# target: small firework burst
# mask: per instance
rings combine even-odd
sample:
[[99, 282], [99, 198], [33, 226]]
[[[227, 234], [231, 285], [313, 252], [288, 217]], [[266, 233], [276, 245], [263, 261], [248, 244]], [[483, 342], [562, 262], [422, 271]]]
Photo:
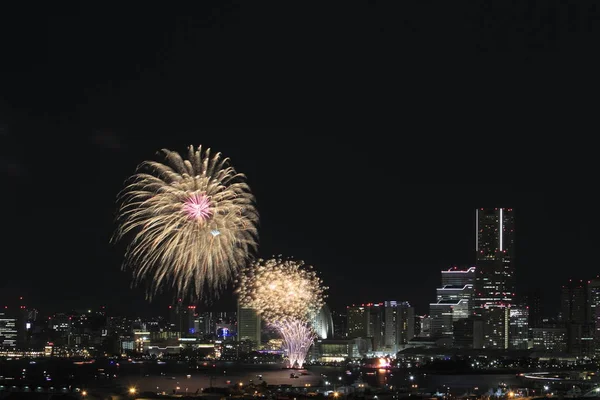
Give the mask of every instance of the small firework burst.
[[291, 368], [295, 366], [301, 367], [304, 362], [307, 352], [315, 337], [314, 331], [310, 322], [324, 304], [324, 292], [327, 288], [322, 285], [322, 281], [311, 267], [305, 267], [303, 261], [285, 260], [278, 258], [266, 260], [258, 259], [248, 267], [244, 268], [238, 279], [238, 292], [240, 304], [257, 310], [268, 324], [276, 328], [282, 336]]

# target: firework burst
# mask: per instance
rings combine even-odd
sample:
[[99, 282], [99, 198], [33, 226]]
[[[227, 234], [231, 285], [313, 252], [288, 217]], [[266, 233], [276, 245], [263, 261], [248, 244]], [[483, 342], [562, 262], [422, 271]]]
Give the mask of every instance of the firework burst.
[[223, 158], [220, 153], [212, 154], [210, 150], [189, 146], [186, 160], [178, 152], [162, 149], [166, 162], [147, 161], [141, 164], [118, 197], [119, 207], [117, 221], [119, 225], [112, 241], [122, 240], [128, 234], [134, 235], [126, 249], [124, 267], [133, 268], [134, 284], [148, 280], [148, 299], [169, 283], [175, 288], [178, 297], [203, 298], [206, 291], [216, 296], [257, 248], [257, 234], [258, 214], [255, 208], [254, 199], [244, 175], [237, 173], [230, 164], [228, 158]]
[[288, 355], [290, 366], [302, 366], [309, 348], [313, 341], [315, 334], [310, 322], [314, 316], [323, 307], [325, 297], [324, 292], [327, 288], [322, 285], [322, 281], [310, 267], [305, 267], [303, 261], [285, 260], [277, 258], [266, 260], [258, 259], [248, 267], [244, 268], [238, 279], [238, 287], [237, 291], [240, 303], [256, 310], [260, 313], [266, 322], [278, 330], [284, 340], [284, 346]]
[[294, 319], [287, 319], [284, 321], [277, 322], [272, 324], [280, 333], [283, 339], [283, 346], [288, 358], [288, 362], [290, 367], [302, 368], [311, 345], [312, 345], [316, 336], [314, 329], [308, 322]]

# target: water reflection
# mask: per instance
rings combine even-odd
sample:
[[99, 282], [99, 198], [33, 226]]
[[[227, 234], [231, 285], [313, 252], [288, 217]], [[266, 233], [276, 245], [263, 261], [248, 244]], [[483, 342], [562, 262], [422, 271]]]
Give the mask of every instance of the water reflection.
[[510, 386], [518, 386], [519, 382], [516, 376], [511, 374], [433, 374], [416, 371], [378, 368], [380, 369], [354, 369], [352, 375], [347, 377], [347, 384], [351, 385], [361, 381], [368, 386], [375, 387], [394, 387], [398, 389], [405, 389], [409, 391], [418, 390], [430, 391], [441, 390], [445, 392], [456, 393], [460, 394], [476, 389], [479, 391], [486, 391], [497, 388], [500, 383], [504, 383]]

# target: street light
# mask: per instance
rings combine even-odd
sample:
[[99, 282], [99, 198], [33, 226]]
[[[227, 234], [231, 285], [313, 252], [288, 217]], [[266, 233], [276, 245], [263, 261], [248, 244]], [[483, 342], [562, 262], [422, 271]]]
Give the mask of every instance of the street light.
[[129, 393], [133, 395], [134, 394], [138, 391], [137, 390], [135, 387], [131, 387], [130, 389], [129, 387]]

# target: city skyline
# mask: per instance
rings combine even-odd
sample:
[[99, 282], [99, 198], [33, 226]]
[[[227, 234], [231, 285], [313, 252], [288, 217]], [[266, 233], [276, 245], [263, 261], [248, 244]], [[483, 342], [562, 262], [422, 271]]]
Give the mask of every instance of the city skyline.
[[[417, 259], [414, 254], [406, 253], [406, 261], [399, 259], [398, 264], [386, 263], [384, 265], [385, 270], [381, 270], [381, 277], [387, 273], [396, 278], [399, 282], [391, 282], [387, 279], [378, 279], [380, 277], [371, 275], [377, 270], [369, 269], [370, 273], [365, 276], [361, 271], [361, 267], [369, 268], [369, 262], [365, 260], [360, 263], [354, 262], [352, 266], [353, 273], [360, 277], [362, 285], [357, 285], [353, 287], [352, 294], [348, 295], [342, 287], [336, 287], [336, 273], [335, 268], [324, 266], [319, 260], [313, 261], [317, 259], [314, 254], [326, 260], [325, 265], [332, 265], [329, 260], [329, 256], [327, 250], [321, 250], [317, 253], [313, 252], [312, 261], [311, 257], [302, 257], [302, 251], [295, 254], [296, 258], [303, 258], [309, 263], [314, 264], [316, 268], [320, 269], [324, 277], [328, 282], [332, 282], [332, 288], [331, 304], [333, 308], [339, 308], [348, 304], [369, 301], [384, 301], [387, 299], [397, 299], [400, 301], [409, 301], [414, 304], [420, 312], [425, 311], [427, 306], [431, 299], [431, 294], [435, 292], [435, 287], [438, 285], [437, 278], [426, 276], [432, 273], [436, 274], [441, 270], [451, 265], [477, 265], [469, 260], [469, 253], [473, 254], [474, 246], [472, 239], [473, 235], [472, 233], [475, 228], [475, 222], [473, 219], [473, 209], [464, 211], [462, 216], [466, 218], [461, 221], [457, 221], [458, 218], [454, 219], [450, 219], [450, 223], [465, 232], [464, 238], [458, 237], [452, 234], [453, 238], [452, 245], [448, 247], [448, 243], [441, 243], [445, 251], [432, 254], [431, 260], [427, 259]], [[535, 264], [531, 263], [530, 258], [533, 256], [530, 250], [523, 246], [519, 246], [519, 238], [527, 243], [533, 243], [536, 247], [540, 245], [540, 241], [532, 240], [530, 235], [538, 234], [542, 237], [547, 237], [547, 233], [542, 230], [532, 232], [531, 220], [525, 216], [519, 217], [519, 211], [515, 208], [516, 218], [516, 227], [517, 233], [516, 248], [517, 258], [516, 256], [517, 293], [540, 288], [544, 297], [543, 302], [549, 307], [554, 308], [553, 304], [557, 305], [557, 299], [548, 298], [554, 293], [557, 293], [565, 280], [570, 278], [577, 279], [589, 279], [593, 277], [590, 271], [581, 270], [580, 276], [576, 274], [576, 268], [571, 269], [570, 274], [554, 274], [552, 278], [557, 278], [550, 284], [532, 285], [531, 279], [536, 277], [535, 268], [519, 267], [524, 263], [527, 265], [540, 265], [539, 261]], [[92, 245], [101, 247], [102, 256], [111, 268], [105, 272], [110, 275], [112, 282], [107, 282], [118, 287], [123, 291], [127, 288], [127, 292], [125, 297], [133, 301], [137, 307], [144, 307], [145, 301], [142, 293], [136, 290], [130, 291], [128, 287], [129, 283], [129, 277], [119, 269], [120, 262], [119, 258], [121, 254], [120, 249], [111, 248], [108, 244], [98, 243], [98, 237]], [[30, 299], [34, 300], [40, 297], [41, 292], [36, 295], [36, 284], [28, 285], [21, 280], [20, 284], [8, 288], [5, 282], [3, 292], [7, 294], [11, 294], [15, 296], [24, 294]], [[420, 275], [417, 271], [416, 279], [422, 279], [422, 285], [418, 285], [418, 290], [410, 291], [406, 289], [414, 285], [414, 282], [406, 282], [404, 287], [401, 277], [402, 273], [405, 268], [418, 270], [417, 269], [427, 268], [428, 274]], [[112, 302], [109, 296], [105, 300], [100, 296], [96, 299], [90, 299], [86, 301], [89, 305], [85, 307], [111, 304], [115, 305], [120, 303], [120, 301]], [[271, 247], [275, 251], [269, 234], [271, 233], [262, 228], [263, 244], [264, 247]], [[222, 301], [225, 308], [232, 308], [234, 302], [229, 293], [224, 294]], [[414, 248], [415, 244], [424, 242], [433, 243], [431, 239], [427, 239], [427, 234], [420, 238], [413, 236], [413, 241], [409, 247]], [[107, 236], [110, 232], [110, 223], [113, 221], [108, 219], [99, 224], [104, 227], [103, 233]], [[292, 248], [298, 248], [306, 252], [302, 242], [297, 243], [288, 243], [281, 247]], [[150, 304], [148, 308], [152, 309], [157, 306], [160, 308], [160, 304], [164, 305], [168, 298], [164, 298], [155, 304]], [[420, 221], [414, 221], [413, 228], [422, 229], [421, 222], [425, 223], [426, 218], [421, 218]], [[365, 282], [369, 282], [370, 286], [376, 285], [376, 291], [366, 287]], [[520, 221], [523, 220], [523, 232], [519, 232]], [[62, 298], [62, 304], [69, 304], [68, 298]], [[74, 293], [80, 293], [78, 286], [73, 288]], [[381, 261], [375, 261], [373, 264], [381, 266]], [[53, 303], [52, 299], [48, 302], [44, 301], [44, 303], [49, 305]], [[363, 295], [357, 295], [361, 290], [366, 294]], [[105, 219], [110, 210], [105, 210]], [[369, 256], [368, 251], [367, 254], [362, 253], [362, 257]], [[443, 259], [448, 259], [447, 263], [443, 264]], [[354, 283], [346, 281], [346, 286]], [[338, 246], [345, 247], [343, 243], [339, 243]], [[394, 283], [397, 284], [398, 289], [394, 289]], [[266, 212], [268, 223], [269, 210]], [[472, 225], [470, 235], [469, 232], [469, 225]], [[268, 202], [273, 200], [266, 198], [264, 200]], [[9, 271], [9, 273], [21, 271], [19, 270]], [[562, 220], [562, 224], [570, 222]], [[439, 264], [434, 264], [437, 258]], [[543, 225], [544, 221], [537, 220]], [[258, 202], [262, 201], [261, 195]], [[458, 248], [462, 242], [462, 248]], [[412, 272], [410, 276], [416, 276]], [[55, 304], [61, 305], [60, 301]], [[443, 232], [436, 232], [438, 235]], [[539, 213], [536, 217], [540, 218]], [[563, 254], [563, 257], [569, 255]], [[552, 222], [556, 223], [556, 219]], [[518, 253], [522, 253], [520, 257]], [[411, 259], [415, 261], [410, 262]], [[139, 297], [137, 300], [135, 296]]]

